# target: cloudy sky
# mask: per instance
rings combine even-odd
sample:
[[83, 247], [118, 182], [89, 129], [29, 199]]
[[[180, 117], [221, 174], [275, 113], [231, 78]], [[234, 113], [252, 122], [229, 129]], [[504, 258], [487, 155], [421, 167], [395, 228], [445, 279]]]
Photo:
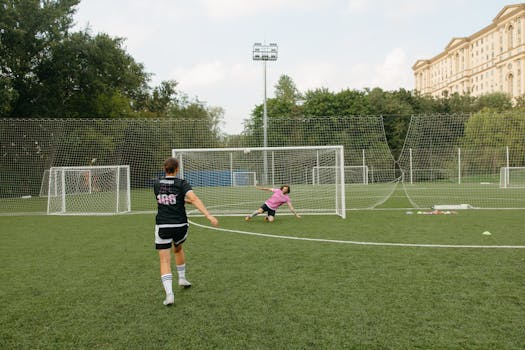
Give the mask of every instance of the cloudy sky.
[[272, 98], [277, 80], [283, 74], [290, 76], [301, 92], [322, 87], [335, 92], [348, 88], [361, 90], [367, 87], [380, 87], [386, 90], [413, 89], [412, 66], [416, 60], [430, 58], [441, 52], [453, 37], [469, 36], [488, 25], [505, 5], [517, 3], [499, 0], [148, 0], [82, 0], [75, 15], [76, 29], [90, 28], [93, 34], [103, 32], [115, 37], [124, 37], [127, 51], [139, 62], [144, 64], [146, 71], [153, 74], [151, 86], [157, 86], [162, 80], [176, 80], [180, 91], [211, 106], [219, 106], [225, 110], [223, 127], [226, 133], [233, 134], [242, 131], [243, 123], [255, 106], [263, 102], [263, 63], [252, 61], [252, 47], [255, 42], [277, 43], [279, 47], [279, 59], [267, 65], [267, 95]]

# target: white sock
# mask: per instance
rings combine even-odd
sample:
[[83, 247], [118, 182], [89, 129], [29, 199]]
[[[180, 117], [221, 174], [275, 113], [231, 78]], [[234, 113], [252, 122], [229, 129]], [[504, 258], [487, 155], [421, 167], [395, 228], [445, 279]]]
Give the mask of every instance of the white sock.
[[185, 279], [185, 264], [181, 264], [183, 265], [177, 265], [177, 270], [179, 280], [180, 279]]
[[259, 214], [257, 210], [253, 212], [250, 216], [250, 217], [254, 217], [258, 215]]
[[161, 276], [161, 280], [165, 290], [166, 294], [173, 294], [172, 283], [172, 274], [170, 273]]

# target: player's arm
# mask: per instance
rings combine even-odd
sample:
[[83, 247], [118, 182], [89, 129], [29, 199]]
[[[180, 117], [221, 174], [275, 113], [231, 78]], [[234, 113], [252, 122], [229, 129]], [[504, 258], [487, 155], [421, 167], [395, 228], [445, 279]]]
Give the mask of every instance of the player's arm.
[[205, 206], [198, 196], [192, 191], [188, 191], [190, 192], [187, 192], [185, 198], [185, 202], [191, 204], [197, 208], [210, 222], [213, 226], [218, 226], [218, 221], [215, 217], [210, 214]]
[[288, 206], [294, 215], [298, 218], [302, 217], [297, 213], [297, 212], [291, 203], [291, 202], [286, 203], [288, 204]]
[[256, 187], [256, 189], [268, 191], [272, 192], [272, 188], [260, 187]]

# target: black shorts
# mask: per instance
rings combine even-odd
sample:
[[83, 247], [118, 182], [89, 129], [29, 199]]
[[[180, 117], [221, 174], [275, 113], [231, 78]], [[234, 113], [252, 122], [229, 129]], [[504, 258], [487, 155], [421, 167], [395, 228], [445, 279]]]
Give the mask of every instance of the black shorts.
[[275, 218], [276, 212], [276, 211], [270, 208], [266, 205], [266, 203], [265, 202], [261, 207], [262, 210], [263, 208], [263, 212], [267, 212], [268, 214], [266, 215], [270, 216], [274, 216]]
[[187, 239], [188, 225], [189, 224], [186, 223], [182, 224], [167, 224], [155, 225], [155, 245], [157, 250], [165, 249], [169, 249], [172, 247], [172, 243], [176, 247], [183, 243]]

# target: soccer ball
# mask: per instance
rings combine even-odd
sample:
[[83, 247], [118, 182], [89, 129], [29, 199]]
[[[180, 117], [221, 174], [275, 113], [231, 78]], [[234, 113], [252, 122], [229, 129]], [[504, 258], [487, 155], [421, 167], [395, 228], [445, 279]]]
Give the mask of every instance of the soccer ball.
[[245, 149], [243, 150], [244, 154], [248, 154], [252, 151], [249, 149]]

